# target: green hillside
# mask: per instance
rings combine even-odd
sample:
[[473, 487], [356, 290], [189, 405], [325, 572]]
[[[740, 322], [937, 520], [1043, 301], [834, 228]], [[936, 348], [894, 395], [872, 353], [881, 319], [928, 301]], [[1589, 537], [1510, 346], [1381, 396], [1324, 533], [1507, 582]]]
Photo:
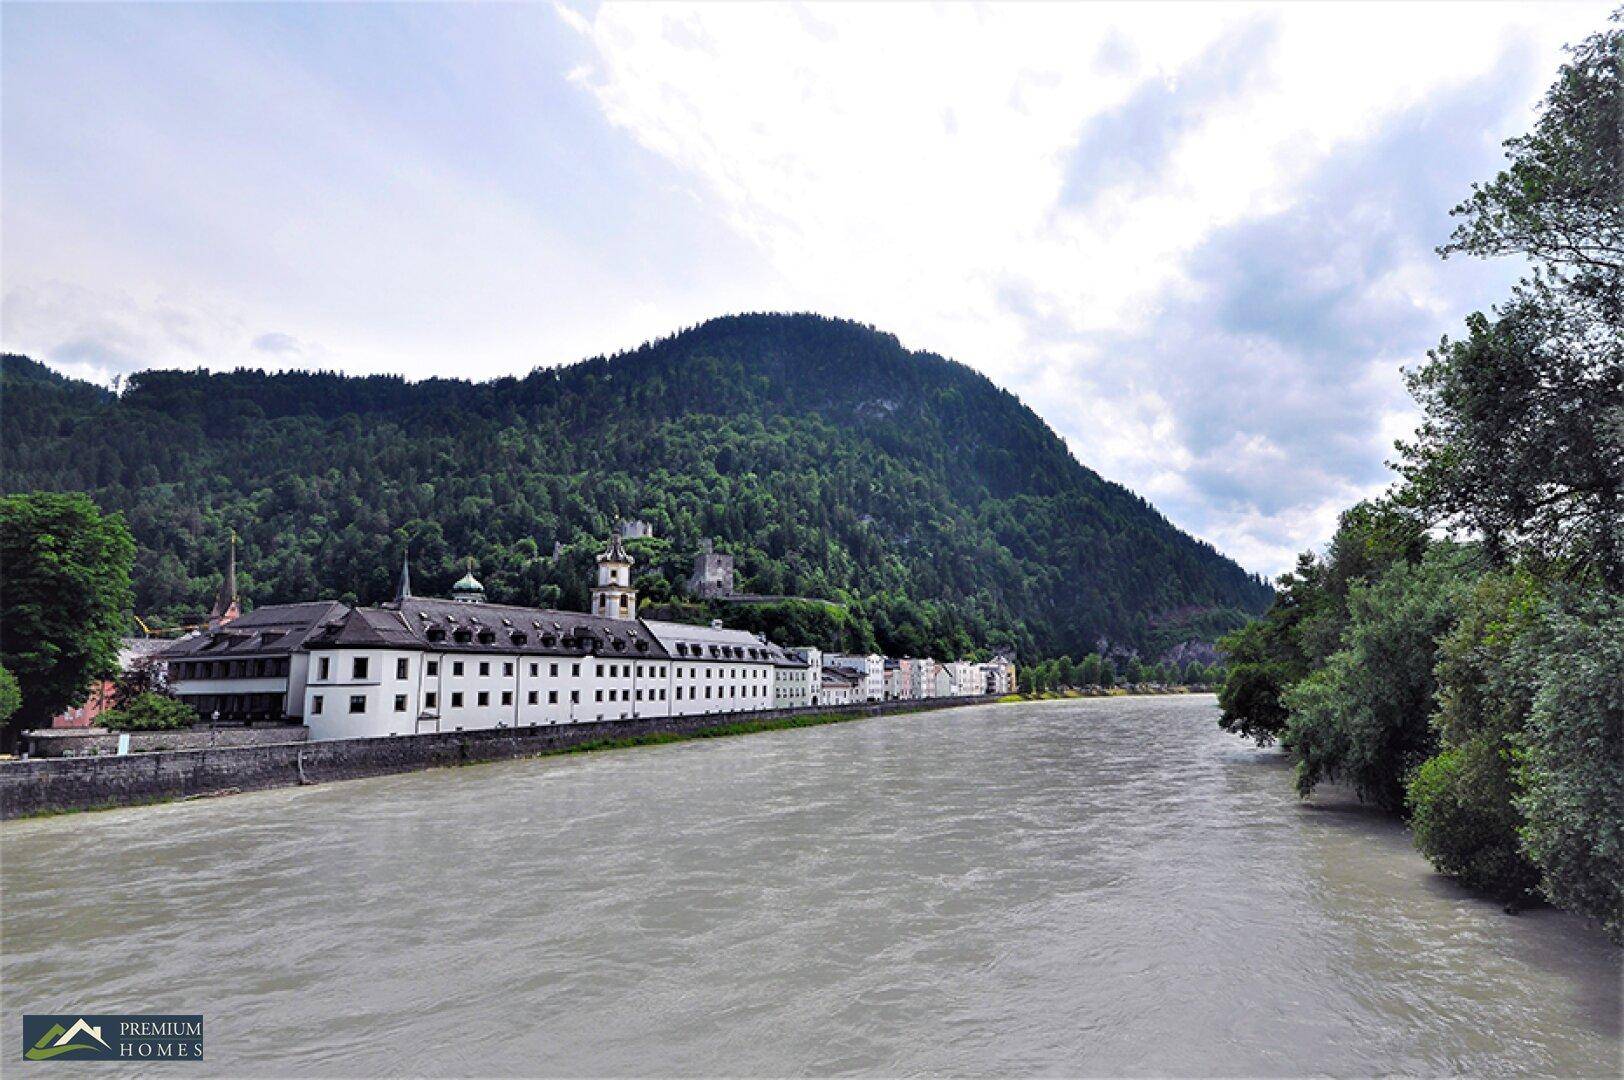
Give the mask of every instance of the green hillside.
[[1058, 436], [1016, 398], [962, 364], [902, 348], [894, 337], [857, 324], [807, 315], [755, 315], [721, 318], [629, 353], [482, 383], [303, 373], [149, 371], [133, 376], [121, 396], [58, 376], [25, 357], [6, 356], [0, 378], [0, 482], [5, 490], [78, 489], [126, 516], [140, 547], [134, 576], [140, 612], [174, 620], [198, 611], [218, 581], [230, 530], [240, 534], [239, 576], [245, 599], [259, 604], [324, 596], [384, 600], [408, 540], [418, 592], [444, 591], [471, 555], [493, 598], [518, 603], [582, 605], [593, 544], [620, 517], [649, 520], [658, 539], [632, 542], [645, 599], [677, 600], [695, 545], [708, 535], [737, 557], [741, 589], [828, 598], [846, 605], [840, 637], [905, 653], [953, 654], [972, 645], [1013, 643], [1025, 658], [1092, 651], [1099, 639], [1150, 651], [1227, 628], [1269, 604], [1268, 585], [1169, 523], [1145, 501], [1078, 464]]

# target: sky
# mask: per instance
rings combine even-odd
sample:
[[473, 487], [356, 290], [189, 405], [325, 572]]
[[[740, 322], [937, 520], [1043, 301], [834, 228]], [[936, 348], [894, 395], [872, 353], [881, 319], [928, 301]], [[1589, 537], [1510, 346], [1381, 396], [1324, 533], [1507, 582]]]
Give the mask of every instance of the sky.
[[1400, 370], [1506, 294], [1522, 267], [1436, 256], [1452, 227], [1447, 211], [1502, 163], [1501, 141], [1527, 130], [1568, 44], [1604, 27], [1606, 4], [1358, 5], [583, 4], [29, 5], [0, 7], [0, 345], [101, 383], [148, 367], [291, 367], [485, 379], [618, 351], [732, 311], [811, 311], [859, 320], [974, 367], [1030, 405], [1091, 469], [1128, 486], [1251, 570], [1272, 576], [1330, 537], [1338, 510], [1387, 486], [1392, 444], [1416, 422]]

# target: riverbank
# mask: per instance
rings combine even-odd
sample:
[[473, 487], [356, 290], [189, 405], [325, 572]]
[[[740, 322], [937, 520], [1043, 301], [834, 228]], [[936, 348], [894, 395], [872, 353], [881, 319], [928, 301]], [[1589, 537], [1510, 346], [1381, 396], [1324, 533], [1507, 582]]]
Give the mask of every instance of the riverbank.
[[130, 755], [21, 760], [0, 763], [0, 820], [158, 803], [554, 754], [580, 753], [815, 726], [879, 716], [988, 703], [989, 697], [973, 697], [875, 703], [834, 709], [820, 708], [595, 722], [517, 729], [504, 728], [379, 738], [172, 750]]

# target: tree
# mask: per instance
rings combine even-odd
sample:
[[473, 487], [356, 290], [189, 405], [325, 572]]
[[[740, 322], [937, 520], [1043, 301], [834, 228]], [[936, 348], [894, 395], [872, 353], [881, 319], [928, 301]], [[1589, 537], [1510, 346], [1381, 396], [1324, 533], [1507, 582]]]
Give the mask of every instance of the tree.
[[1489, 182], [1473, 185], [1472, 195], [1451, 212], [1461, 220], [1450, 242], [1439, 251], [1445, 256], [1459, 252], [1482, 256], [1523, 255], [1543, 265], [1557, 283], [1603, 306], [1624, 303], [1624, 188], [1624, 130], [1618, 120], [1624, 113], [1624, 31], [1610, 28], [1569, 49], [1570, 57], [1547, 94], [1533, 132], [1505, 142], [1510, 165]]
[[0, 725], [4, 725], [7, 720], [17, 711], [21, 701], [21, 697], [16, 678], [4, 666], [0, 664]]
[[1540, 671], [1528, 663], [1530, 636], [1539, 632], [1543, 589], [1530, 574], [1522, 572], [1485, 574], [1463, 595], [1461, 612], [1453, 628], [1441, 639], [1435, 671], [1438, 705], [1431, 722], [1443, 750], [1424, 764], [1410, 784], [1407, 797], [1416, 846], [1442, 872], [1514, 902], [1536, 890], [1540, 874], [1524, 853], [1520, 833], [1524, 820], [1514, 801], [1518, 793], [1514, 762], [1521, 729], [1531, 704]]
[[141, 731], [174, 729], [189, 726], [198, 720], [197, 713], [190, 707], [177, 699], [156, 693], [149, 692], [138, 695], [99, 717], [100, 725], [112, 731]]
[[1541, 876], [1521, 850], [1518, 830], [1523, 821], [1513, 802], [1515, 787], [1506, 764], [1509, 754], [1490, 737], [1479, 736], [1458, 747], [1446, 749], [1423, 763], [1410, 781], [1406, 795], [1415, 844], [1440, 872], [1514, 903], [1536, 893]]
[[1477, 532], [1497, 562], [1520, 554], [1571, 577], [1594, 573], [1614, 591], [1624, 588], [1624, 154], [1624, 30], [1610, 29], [1578, 44], [1546, 98], [1533, 132], [1505, 143], [1510, 165], [1453, 211], [1462, 221], [1441, 253], [1526, 257], [1535, 267], [1496, 318], [1473, 315], [1464, 341], [1444, 341], [1407, 380], [1424, 416], [1413, 442], [1399, 444], [1404, 502], [1433, 521]]
[[1438, 638], [1452, 626], [1472, 554], [1450, 545], [1438, 545], [1417, 566], [1399, 562], [1373, 583], [1353, 585], [1348, 596], [1350, 623], [1342, 646], [1325, 664], [1288, 689], [1283, 698], [1289, 717], [1281, 740], [1298, 757], [1297, 790], [1305, 798], [1323, 781], [1345, 781], [1352, 785], [1360, 798], [1392, 811], [1403, 810], [1409, 773], [1435, 752], [1438, 742], [1428, 723], [1436, 687], [1434, 673]]
[[0, 497], [0, 565], [4, 565], [5, 587], [0, 603], [0, 661], [15, 675], [22, 701], [3, 731], [5, 747], [16, 748], [20, 731], [47, 723], [51, 717], [81, 700], [93, 680], [116, 673], [120, 640], [126, 629], [132, 601], [130, 572], [135, 546], [121, 516], [104, 514], [83, 494], [36, 493]]
[[1624, 601], [1616, 596], [1583, 598], [1546, 612], [1541, 637], [1531, 640], [1520, 660], [1540, 673], [1539, 686], [1520, 739], [1522, 750], [1518, 779], [1523, 790], [1516, 803], [1526, 819], [1522, 834], [1526, 851], [1541, 870], [1543, 890], [1555, 904], [1598, 918], [1616, 940], [1624, 941], [1624, 781]]

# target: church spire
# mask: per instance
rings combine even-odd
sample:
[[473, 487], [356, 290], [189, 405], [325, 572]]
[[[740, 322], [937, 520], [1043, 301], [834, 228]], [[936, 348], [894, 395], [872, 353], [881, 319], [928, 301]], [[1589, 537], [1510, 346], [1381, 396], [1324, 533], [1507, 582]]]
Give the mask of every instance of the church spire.
[[233, 529], [230, 535], [230, 542], [227, 568], [221, 584], [217, 592], [208, 620], [211, 627], [217, 627], [236, 619], [241, 613], [236, 576], [236, 564], [235, 555], [238, 536]]
[[409, 547], [404, 554], [395, 599], [397, 605], [403, 601], [412, 597], [409, 564]]

